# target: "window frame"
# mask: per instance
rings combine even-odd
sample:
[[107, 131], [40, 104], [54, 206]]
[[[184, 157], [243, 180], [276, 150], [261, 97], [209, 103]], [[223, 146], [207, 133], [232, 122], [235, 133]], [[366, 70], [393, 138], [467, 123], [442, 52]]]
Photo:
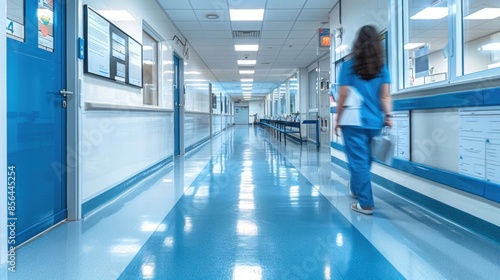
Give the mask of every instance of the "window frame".
[[496, 68], [479, 71], [468, 74], [464, 74], [464, 39], [463, 8], [463, 0], [447, 0], [449, 10], [448, 19], [448, 40], [445, 48], [448, 54], [447, 71], [447, 79], [445, 80], [429, 84], [407, 87], [405, 84], [405, 78], [408, 74], [408, 62], [405, 58], [404, 44], [406, 36], [408, 36], [407, 23], [410, 19], [408, 10], [409, 0], [390, 0], [391, 14], [394, 18], [389, 21], [389, 34], [396, 34], [389, 40], [389, 64], [392, 69], [403, 69], [403, 71], [390, 71], [394, 74], [391, 88], [394, 95], [398, 94], [418, 92], [439, 92], [441, 88], [457, 85], [471, 84], [471, 88], [476, 83], [484, 83], [484, 79], [488, 79], [488, 86], [500, 86], [500, 67]]

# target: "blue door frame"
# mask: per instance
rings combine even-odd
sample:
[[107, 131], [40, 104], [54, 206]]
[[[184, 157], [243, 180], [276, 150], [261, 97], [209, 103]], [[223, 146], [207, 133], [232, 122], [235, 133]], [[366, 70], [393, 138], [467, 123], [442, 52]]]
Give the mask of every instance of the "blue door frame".
[[16, 209], [14, 214], [16, 219], [16, 246], [33, 237], [63, 220], [67, 217], [66, 188], [66, 110], [63, 106], [64, 98], [59, 92], [65, 88], [66, 79], [65, 40], [65, 0], [54, 0], [53, 5], [53, 19], [39, 16], [38, 10], [50, 11], [50, 1], [42, 1], [39, 8], [39, 1], [25, 1], [25, 38], [23, 42], [7, 38], [7, 165], [15, 171], [16, 188], [15, 193]]

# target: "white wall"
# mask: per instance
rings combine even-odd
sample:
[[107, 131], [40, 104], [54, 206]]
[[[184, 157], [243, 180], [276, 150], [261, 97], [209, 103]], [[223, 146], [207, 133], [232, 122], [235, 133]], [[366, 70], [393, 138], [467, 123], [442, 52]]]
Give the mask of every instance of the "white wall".
[[[0, 67], [5, 68], [0, 71], [0, 158], [2, 159], [0, 162], [0, 178], [7, 178], [6, 169], [7, 171], [7, 130], [6, 125], [7, 105], [6, 94], [7, 96], [6, 81], [7, 66], [6, 59], [6, 33], [4, 29], [0, 34]], [[7, 207], [0, 207], [0, 265], [7, 261], [7, 251], [6, 247], [7, 241]], [[6, 19], [6, 1], [2, 1], [0, 5], [0, 19]], [[6, 205], [3, 203], [7, 201], [7, 194], [5, 189], [0, 190], [0, 201], [2, 201], [1, 205]], [[4, 184], [0, 185], [4, 187]]]
[[[261, 99], [263, 100], [258, 100], [251, 101], [247, 104], [249, 104], [249, 113], [251, 116], [256, 113], [257, 113], [257, 118], [259, 119], [263, 117], [264, 115], [264, 105], [265, 99]], [[252, 117], [252, 121], [253, 121], [253, 117]]]
[[350, 47], [341, 55], [341, 57], [351, 52], [353, 42], [356, 37], [358, 29], [363, 26], [369, 24], [373, 25], [381, 31], [388, 28], [388, 0], [375, 0], [371, 1], [361, 0], [351, 0], [349, 1], [342, 1], [341, 21], [341, 25], [343, 29], [343, 33], [342, 44]]
[[[162, 112], [134, 110], [112, 110], [96, 111], [81, 109], [80, 138], [81, 142], [79, 154], [82, 158], [80, 166], [82, 202], [85, 202], [122, 182], [132, 176], [167, 158], [173, 154], [173, 118], [171, 112], [173, 108], [173, 56], [175, 51], [183, 60], [185, 88], [185, 112], [195, 112], [206, 113], [207, 117], [199, 120], [209, 119], [209, 100], [208, 83], [215, 78], [199, 57], [189, 45], [189, 58], [183, 56], [183, 47], [172, 40], [175, 35], [184, 42], [184, 37], [164, 13], [155, 0], [130, 1], [102, 0], [81, 0], [82, 7], [86, 3], [95, 10], [108, 9], [125, 9], [133, 15], [135, 21], [127, 22], [116, 21], [112, 23], [137, 41], [142, 43], [143, 21], [147, 23], [156, 34], [163, 39], [160, 58], [163, 64], [159, 66], [160, 75], [159, 86], [159, 108], [167, 111]], [[80, 76], [83, 82], [81, 96], [82, 103], [88, 103], [127, 106], [135, 109], [143, 107], [142, 89], [123, 85], [83, 73], [83, 67], [80, 63]], [[83, 15], [80, 11], [80, 25], [79, 37], [83, 37]], [[210, 137], [209, 130], [205, 137]]]

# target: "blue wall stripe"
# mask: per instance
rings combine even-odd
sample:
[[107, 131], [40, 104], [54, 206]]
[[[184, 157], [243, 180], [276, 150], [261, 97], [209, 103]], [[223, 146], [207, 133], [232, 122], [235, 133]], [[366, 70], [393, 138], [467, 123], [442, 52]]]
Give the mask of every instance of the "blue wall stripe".
[[16, 244], [21, 244], [40, 233], [46, 230], [67, 218], [67, 208], [58, 212], [51, 216], [46, 218], [24, 230], [16, 232]]
[[[488, 88], [486, 89], [479, 89], [471, 91], [447, 93], [438, 95], [394, 100], [394, 111], [407, 110], [434, 109], [439, 108], [471, 107], [482, 106], [489, 106], [500, 105], [500, 88]], [[336, 113], [336, 108], [331, 106], [330, 110], [331, 114]]]
[[137, 174], [132, 176], [123, 182], [82, 204], [82, 215], [85, 216], [94, 211], [100, 207], [110, 202], [126, 192], [143, 180], [152, 174], [165, 166], [173, 161], [173, 157], [168, 157], [168, 158], [157, 163]]
[[[490, 182], [460, 174], [416, 163], [394, 158], [391, 167], [444, 185], [477, 195], [496, 202], [500, 202], [500, 185]], [[337, 143], [331, 142], [331, 147], [343, 152], [344, 150], [343, 146]], [[376, 161], [381, 164], [386, 164]]]
[[465, 107], [471, 107], [484, 105], [482, 90], [474, 90], [476, 91], [471, 91], [450, 93], [431, 96], [405, 99], [394, 100], [394, 111], [405, 110], [412, 110], [429, 109], [442, 108]]
[[[495, 242], [500, 244], [500, 228], [497, 226], [467, 213], [424, 195], [393, 182], [381, 176], [372, 173], [371, 178], [373, 182], [390, 191], [436, 214], [477, 234]], [[339, 159], [332, 156], [331, 158], [331, 162], [345, 169], [348, 169], [347, 163]]]
[[208, 143], [208, 142], [210, 139], [210, 137], [207, 137], [190, 146], [185, 148], [185, 151], [186, 153], [195, 149], [198, 147], [202, 146], [204, 144]]
[[483, 92], [483, 96], [484, 104], [489, 106], [490, 105], [500, 105], [500, 88], [490, 88], [488, 89], [484, 89]]

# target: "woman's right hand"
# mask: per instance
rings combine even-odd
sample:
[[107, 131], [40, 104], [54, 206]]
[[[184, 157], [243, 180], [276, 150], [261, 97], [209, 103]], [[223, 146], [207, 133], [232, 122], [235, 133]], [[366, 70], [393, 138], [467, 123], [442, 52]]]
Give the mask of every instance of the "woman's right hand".
[[387, 126], [392, 127], [393, 124], [392, 123], [391, 117], [390, 116], [386, 116], [384, 122], [384, 126]]

